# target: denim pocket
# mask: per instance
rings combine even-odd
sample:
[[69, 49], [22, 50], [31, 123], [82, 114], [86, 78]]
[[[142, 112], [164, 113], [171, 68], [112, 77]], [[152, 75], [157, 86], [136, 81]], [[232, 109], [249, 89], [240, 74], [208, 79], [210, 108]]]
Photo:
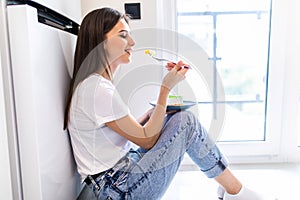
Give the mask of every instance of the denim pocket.
[[124, 159], [122, 159], [120, 163], [116, 163], [118, 164], [112, 169], [116, 171], [115, 172], [111, 177], [112, 183], [113, 188], [114, 188], [120, 191], [121, 192], [126, 192], [127, 190], [127, 186], [126, 184], [130, 171], [134, 165], [134, 164], [129, 157], [124, 157]]
[[110, 176], [112, 182], [112, 187], [116, 189], [121, 192], [127, 192], [128, 188], [127, 185], [127, 181], [132, 169], [137, 163], [140, 159], [142, 157], [140, 153], [136, 151], [131, 149], [123, 158], [119, 160], [116, 164], [111, 170]]

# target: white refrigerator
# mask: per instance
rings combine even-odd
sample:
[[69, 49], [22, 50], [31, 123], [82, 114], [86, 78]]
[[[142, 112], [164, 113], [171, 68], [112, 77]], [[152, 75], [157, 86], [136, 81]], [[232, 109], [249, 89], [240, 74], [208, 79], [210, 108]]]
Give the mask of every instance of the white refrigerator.
[[80, 8], [80, 0], [29, 1], [25, 0], [5, 1], [1, 0], [0, 10], [0, 46], [1, 50], [0, 97], [0, 129], [1, 133], [0, 138], [1, 142], [0, 199], [27, 200], [72, 200], [76, 198], [80, 190], [80, 183], [73, 157], [68, 134], [63, 129], [64, 110], [69, 81], [72, 73], [73, 57], [76, 39], [76, 33], [81, 15]]

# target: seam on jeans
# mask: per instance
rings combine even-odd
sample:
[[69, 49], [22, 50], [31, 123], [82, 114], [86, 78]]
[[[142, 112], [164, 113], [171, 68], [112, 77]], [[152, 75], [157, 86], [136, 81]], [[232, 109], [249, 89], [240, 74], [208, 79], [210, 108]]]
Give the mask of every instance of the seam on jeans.
[[[193, 132], [193, 133], [192, 137], [188, 140], [187, 139], [185, 146], [186, 144], [186, 152], [187, 152], [191, 145], [192, 144], [194, 143], [197, 137], [199, 137], [200, 138], [202, 134], [202, 132], [200, 132], [195, 129], [191, 131]], [[202, 139], [201, 140], [203, 143]], [[195, 133], [197, 134], [194, 134]]]

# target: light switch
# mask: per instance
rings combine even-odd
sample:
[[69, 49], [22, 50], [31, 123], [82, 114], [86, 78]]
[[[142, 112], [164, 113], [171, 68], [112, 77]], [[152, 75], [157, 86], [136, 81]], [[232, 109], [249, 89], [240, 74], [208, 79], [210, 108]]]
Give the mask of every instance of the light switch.
[[141, 19], [141, 16], [140, 3], [126, 3], [124, 4], [125, 6], [125, 13], [129, 15], [131, 18], [132, 19]]

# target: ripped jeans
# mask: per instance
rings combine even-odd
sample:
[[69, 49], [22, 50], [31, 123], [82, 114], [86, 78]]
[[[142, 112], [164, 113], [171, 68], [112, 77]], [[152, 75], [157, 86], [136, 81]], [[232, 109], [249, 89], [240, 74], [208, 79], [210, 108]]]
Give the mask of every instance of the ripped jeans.
[[226, 160], [214, 142], [209, 138], [207, 133], [193, 114], [187, 111], [182, 111], [172, 115], [168, 115], [159, 139], [153, 148], [147, 151], [141, 148], [134, 150], [130, 150], [124, 157], [120, 159], [116, 165], [99, 176], [95, 180], [96, 184], [90, 184], [95, 194], [99, 200], [111, 199], [116, 200], [152, 200], [161, 199], [171, 182], [177, 172], [181, 162], [185, 153], [189, 155], [194, 162], [207, 177], [213, 178], [221, 174], [226, 168], [228, 164]]

